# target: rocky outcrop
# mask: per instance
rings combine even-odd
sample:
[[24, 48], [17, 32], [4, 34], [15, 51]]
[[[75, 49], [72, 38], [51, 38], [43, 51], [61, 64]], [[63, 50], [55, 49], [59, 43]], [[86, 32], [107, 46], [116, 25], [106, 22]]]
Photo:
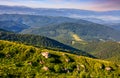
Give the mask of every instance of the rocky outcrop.
[[50, 57], [50, 53], [48, 52], [42, 52], [42, 54], [41, 52], [42, 56], [46, 57], [44, 58], [49, 58]]

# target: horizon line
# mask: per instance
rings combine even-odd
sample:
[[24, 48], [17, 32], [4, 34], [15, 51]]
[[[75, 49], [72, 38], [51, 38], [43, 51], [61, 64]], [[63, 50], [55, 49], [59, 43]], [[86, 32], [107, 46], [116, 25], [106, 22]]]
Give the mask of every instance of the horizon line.
[[120, 10], [114, 9], [116, 10], [95, 10], [85, 9], [73, 8], [57, 8], [59, 7], [55, 8], [49, 7], [51, 8], [47, 7], [34, 7], [22, 5], [0, 5], [1, 6], [14, 7], [22, 7], [34, 9], [67, 9], [76, 10], [80, 10], [89, 11], [100, 12], [113, 11], [120, 11]]

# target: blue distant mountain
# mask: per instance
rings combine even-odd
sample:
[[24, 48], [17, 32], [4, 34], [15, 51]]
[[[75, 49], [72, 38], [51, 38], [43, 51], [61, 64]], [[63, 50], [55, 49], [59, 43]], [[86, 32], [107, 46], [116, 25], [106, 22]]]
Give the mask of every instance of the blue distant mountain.
[[[92, 22], [103, 24], [115, 23], [119, 23], [120, 19], [120, 10], [104, 11], [94, 11], [88, 10], [72, 9], [68, 9], [60, 8], [62, 9], [47, 8], [33, 8], [22, 6], [10, 6], [0, 5], [0, 14], [20, 14], [35, 15], [50, 16], [57, 16], [68, 17], [80, 19], [84, 19]], [[101, 21], [102, 19], [102, 23]]]
[[102, 12], [96, 11], [85, 10], [75, 9], [61, 9], [63, 8], [59, 9], [55, 9], [51, 8], [52, 9], [48, 8], [50, 9], [46, 8], [31, 8], [23, 6], [10, 6], [0, 5], [0, 13], [2, 14], [6, 13], [7, 14], [17, 14], [15, 13], [20, 14], [26, 14], [39, 15], [43, 15], [58, 16], [64, 16], [79, 15], [107, 15], [116, 16], [120, 16], [120, 10], [106, 11], [100, 11]]

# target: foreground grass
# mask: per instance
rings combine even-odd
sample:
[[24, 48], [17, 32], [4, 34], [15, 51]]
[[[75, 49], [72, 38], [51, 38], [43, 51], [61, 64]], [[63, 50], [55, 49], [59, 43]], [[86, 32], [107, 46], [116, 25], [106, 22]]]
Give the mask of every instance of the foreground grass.
[[[81, 56], [76, 55], [63, 52], [50, 50], [48, 49], [41, 48], [37, 48], [32, 46], [28, 46], [23, 44], [0, 40], [0, 77], [5, 78], [27, 78], [25, 77], [32, 78], [70, 78], [119, 78], [120, 76], [120, 66], [114, 63], [106, 61], [95, 59], [87, 57]], [[45, 56], [41, 54], [43, 53], [47, 53], [47, 55]]]

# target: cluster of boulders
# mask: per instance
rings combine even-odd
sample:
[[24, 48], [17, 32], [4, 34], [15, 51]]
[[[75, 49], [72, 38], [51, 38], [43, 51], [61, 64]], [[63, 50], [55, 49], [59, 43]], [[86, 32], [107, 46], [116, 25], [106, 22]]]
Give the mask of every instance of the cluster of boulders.
[[[46, 58], [49, 58], [51, 56], [49, 52], [43, 52], [40, 54]], [[77, 65], [76, 66], [77, 70], [80, 71], [81, 68], [85, 68], [84, 69], [86, 68], [85, 65], [81, 64]], [[113, 70], [113, 68], [109, 66], [104, 68], [104, 69], [108, 71], [109, 71]], [[42, 69], [46, 71], [50, 70], [49, 69], [47, 66], [43, 66], [43, 68]], [[70, 71], [70, 70], [66, 68], [64, 68], [63, 71], [66, 71], [68, 74]], [[65, 62], [67, 62], [67, 63], [71, 61], [68, 57], [67, 59], [66, 57]], [[41, 64], [44, 64], [45, 62], [41, 60], [40, 61], [39, 63]], [[29, 65], [32, 65], [32, 62], [28, 62]], [[10, 57], [9, 53], [7, 56], [6, 54], [6, 57]], [[102, 69], [104, 67], [101, 66], [100, 68]], [[61, 54], [64, 56], [65, 56], [65, 54]]]
[[[50, 57], [50, 53], [48, 52], [42, 52], [42, 54], [41, 52], [42, 56], [46, 57], [44, 58], [49, 58]], [[48, 71], [50, 69], [46, 66], [42, 66], [44, 67], [42, 68], [44, 71]], [[40, 61], [40, 64], [44, 64], [44, 61]]]
[[8, 58], [12, 56], [10, 54], [6, 54], [6, 58]]

